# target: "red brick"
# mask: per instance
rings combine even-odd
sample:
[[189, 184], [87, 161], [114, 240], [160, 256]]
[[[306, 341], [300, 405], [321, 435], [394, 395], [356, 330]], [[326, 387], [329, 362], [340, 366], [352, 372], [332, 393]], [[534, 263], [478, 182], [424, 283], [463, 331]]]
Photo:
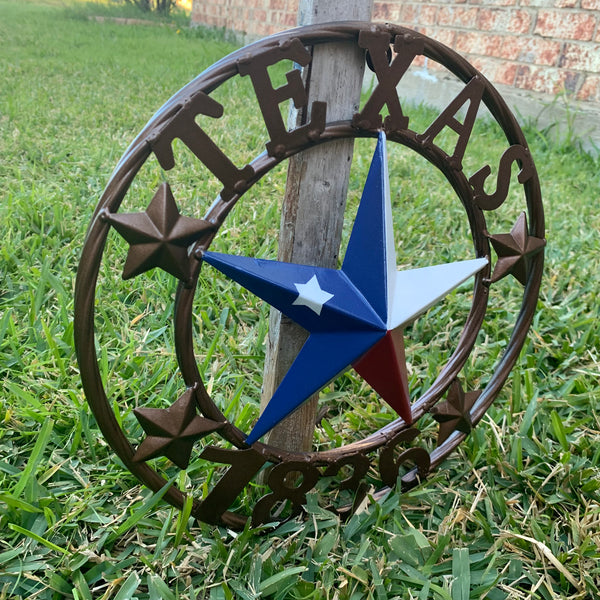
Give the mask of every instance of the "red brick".
[[457, 36], [457, 32], [453, 29], [447, 28], [429, 27], [427, 28], [421, 28], [421, 32], [439, 42], [451, 48], [454, 48], [455, 42]]
[[547, 9], [558, 8], [577, 8], [582, 0], [520, 0], [520, 6], [527, 7], [534, 7]]
[[253, 28], [256, 32], [258, 34], [262, 36], [270, 35], [269, 34], [269, 27], [264, 21], [260, 21], [255, 24]]
[[550, 94], [556, 94], [566, 90], [569, 91], [576, 91], [584, 78], [582, 74], [571, 71], [549, 67], [527, 66], [518, 66], [515, 82], [515, 86], [519, 88], [534, 91]]
[[395, 23], [399, 23], [402, 9], [402, 5], [398, 4], [394, 5], [392, 15], [392, 22]]
[[588, 75], [576, 96], [577, 100], [587, 101], [591, 101], [600, 102], [600, 76], [596, 75]]
[[522, 45], [522, 41], [520, 37], [508, 36], [498, 36], [494, 40], [495, 45], [490, 45], [489, 50], [489, 54], [503, 59], [516, 60], [521, 52]]
[[527, 66], [520, 66], [517, 71], [515, 82], [515, 86], [518, 88], [531, 90], [534, 89], [534, 68]]
[[600, 45], [582, 43], [570, 42], [565, 44], [563, 53], [560, 59], [559, 66], [564, 68], [596, 72], [600, 72]]
[[518, 59], [520, 62], [540, 65], [557, 66], [561, 51], [562, 43], [538, 37], [532, 38], [519, 38], [520, 48]]
[[[399, 20], [401, 12], [401, 6], [391, 2], [378, 2], [374, 4], [373, 13], [373, 20], [392, 22], [396, 22]], [[413, 5], [413, 9], [416, 15], [418, 8], [418, 4]], [[416, 16], [412, 22], [417, 22]]]
[[526, 33], [530, 31], [532, 26], [533, 20], [532, 15], [529, 11], [523, 10], [511, 10], [510, 15], [509, 22], [506, 30], [512, 33]]
[[498, 9], [482, 8], [479, 12], [477, 23], [480, 30], [489, 31], [520, 33], [528, 33], [532, 24], [532, 16], [529, 11], [518, 9]]
[[[485, 5], [487, 6], [492, 5], [496, 7], [510, 6], [514, 6], [517, 4], [517, 0], [470, 0], [469, 4]], [[523, 0], [521, 0], [521, 4], [524, 4]]]
[[491, 58], [487, 57], [475, 57], [471, 60], [471, 64], [487, 78], [491, 81], [493, 81], [497, 68], [497, 61]]
[[500, 10], [496, 10], [487, 8], [482, 8], [479, 12], [477, 21], [477, 25], [479, 29], [487, 31], [494, 30], [498, 31], [498, 23], [501, 17], [505, 16], [505, 12]]
[[488, 31], [491, 30], [497, 30], [497, 26], [498, 16], [502, 14], [500, 11], [486, 8], [480, 10], [477, 21], [477, 25], [479, 29]]
[[297, 17], [296, 13], [288, 12], [286, 12], [282, 23], [285, 27], [294, 27], [297, 23]]
[[[579, 100], [600, 102], [600, 0], [436, 0], [432, 2], [424, 0], [384, 0], [374, 2], [374, 20], [402, 23], [454, 48], [476, 66], [493, 82], [509, 85], [513, 83], [525, 89], [554, 93], [566, 89], [574, 92]], [[242, 28], [254, 35], [264, 35], [296, 25], [298, 0], [193, 0], [192, 21], [221, 27]], [[436, 70], [436, 64], [418, 57], [412, 66]]]
[[436, 23], [437, 11], [437, 7], [428, 5], [424, 5], [420, 8], [419, 15], [419, 23], [425, 25], [431, 25]]
[[456, 42], [456, 50], [461, 53], [466, 54], [485, 54], [482, 51], [482, 46], [484, 45], [485, 41], [488, 36], [480, 33], [468, 32], [461, 32]]
[[580, 88], [582, 83], [585, 78], [584, 74], [572, 71], [564, 71], [564, 70], [560, 72], [564, 75], [564, 87], [566, 91], [571, 92], [576, 92]]
[[551, 37], [559, 39], [591, 40], [593, 35], [596, 24], [596, 18], [593, 14], [570, 11], [547, 10], [539, 10], [534, 33], [546, 37]]
[[437, 21], [437, 25], [446, 26], [468, 28], [472, 28], [476, 21], [479, 9], [475, 7], [456, 7], [440, 6], [438, 10]]
[[520, 39], [515, 37], [509, 36], [493, 35], [485, 33], [465, 33], [460, 34], [457, 38], [456, 46], [456, 50], [463, 53], [491, 56], [512, 60], [516, 60], [519, 56], [521, 43]]
[[412, 28], [414, 31], [423, 35], [431, 37], [431, 28], [429, 27], [420, 27], [416, 25], [413, 25]]
[[390, 22], [394, 23], [398, 23], [400, 19], [401, 9], [401, 5], [399, 4], [393, 4], [391, 8], [390, 9]]
[[493, 81], [496, 83], [513, 86], [516, 78], [518, 64], [505, 62], [498, 65], [498, 68], [496, 70]]
[[426, 59], [424, 56], [420, 55], [421, 56], [416, 56], [413, 60], [411, 64], [411, 68], [416, 67], [414, 68], [422, 67], [426, 65]]
[[414, 4], [407, 4], [402, 5], [400, 9], [400, 22], [410, 27], [410, 26], [414, 27], [418, 22], [418, 6]]
[[[396, 23], [400, 18], [402, 6], [393, 2], [376, 2], [373, 8], [373, 20], [386, 21], [390, 23]], [[419, 8], [419, 4], [413, 4], [412, 7], [415, 16]], [[416, 16], [413, 20], [415, 24], [417, 21]]]
[[432, 60], [425, 58], [423, 62], [423, 67], [422, 71], [429, 72], [447, 72], [446, 68], [442, 65]]
[[372, 15], [372, 19], [376, 21], [386, 21], [388, 18], [389, 8], [387, 3], [378, 3], [374, 5]]

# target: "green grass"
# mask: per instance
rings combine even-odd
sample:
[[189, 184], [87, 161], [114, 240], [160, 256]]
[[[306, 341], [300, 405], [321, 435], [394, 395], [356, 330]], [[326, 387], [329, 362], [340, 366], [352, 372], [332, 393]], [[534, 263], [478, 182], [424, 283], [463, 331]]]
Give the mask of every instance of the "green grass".
[[[103, 188], [122, 152], [158, 107], [199, 72], [234, 49], [215, 36], [177, 26], [130, 26], [87, 20], [90, 15], [133, 16], [116, 6], [0, 0], [0, 367], [0, 598], [190, 598], [434, 599], [438, 600], [600, 598], [600, 357], [600, 232], [600, 163], [570, 144], [556, 144], [530, 126], [527, 133], [543, 185], [547, 218], [547, 265], [534, 326], [519, 362], [497, 402], [481, 424], [423, 485], [402, 496], [395, 491], [342, 524], [309, 494], [307, 520], [290, 522], [270, 533], [248, 529], [237, 533], [193, 522], [134, 481], [105, 444], [82, 395], [73, 349], [73, 285], [86, 227]], [[131, 424], [134, 405], [159, 405], [183, 390], [175, 371], [169, 316], [176, 284], [162, 272], [126, 283], [119, 280], [125, 248], [116, 235], [110, 239], [98, 289], [101, 369], [121, 418]], [[196, 308], [199, 359], [209, 386], [241, 425], [253, 419], [260, 386], [265, 308], [213, 273], [203, 280], [203, 299]], [[398, 259], [427, 263], [443, 249], [450, 257], [459, 255], [467, 233], [457, 226], [450, 198], [431, 169], [410, 163], [405, 153], [397, 153], [393, 175], [403, 182], [402, 233], [412, 244]], [[274, 253], [285, 171], [274, 173], [231, 214], [215, 247], [242, 252]], [[418, 321], [408, 338], [413, 392], [427, 386], [451, 348], [463, 302], [459, 293], [426, 320]], [[253, 110], [245, 84], [222, 92], [234, 106], [223, 141], [233, 153], [255, 148], [262, 134], [246, 127]], [[186, 213], [201, 217], [215, 190], [181, 148], [183, 169], [169, 177], [178, 198], [187, 198]], [[388, 417], [375, 402], [360, 402], [347, 417], [332, 410], [317, 442], [335, 444], [354, 429], [380, 426]], [[514, 302], [505, 284], [484, 333], [491, 339], [504, 336]], [[144, 208], [162, 172], [149, 163], [123, 209]], [[490, 343], [487, 351], [467, 366], [472, 380], [482, 379], [502, 348]], [[357, 204], [371, 146], [363, 144], [351, 183], [350, 205]], [[165, 463], [160, 466], [178, 485], [189, 488], [191, 478], [206, 482], [202, 461], [194, 460], [187, 474], [178, 475]], [[487, 157], [499, 134], [485, 125], [474, 138], [473, 155]], [[348, 374], [328, 394], [349, 390], [366, 393], [360, 380]], [[246, 146], [240, 148], [233, 128], [243, 128]], [[448, 206], [448, 212], [422, 211], [433, 203]], [[427, 111], [415, 110], [413, 123], [431, 117]], [[432, 240], [428, 233], [433, 226], [443, 233]], [[434, 426], [423, 431], [431, 440]]]

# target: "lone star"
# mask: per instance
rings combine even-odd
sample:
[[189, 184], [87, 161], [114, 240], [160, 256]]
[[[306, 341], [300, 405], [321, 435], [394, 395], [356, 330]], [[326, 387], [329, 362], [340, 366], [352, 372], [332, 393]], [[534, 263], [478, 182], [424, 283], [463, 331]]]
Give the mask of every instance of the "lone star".
[[294, 284], [298, 291], [298, 297], [293, 303], [293, 305], [306, 306], [314, 311], [318, 315], [320, 315], [324, 304], [333, 297], [333, 295], [321, 289], [318, 281], [316, 275], [312, 275], [314, 276], [305, 284], [294, 283]]
[[[203, 255], [204, 260], [279, 310], [307, 330], [310, 335], [246, 440], [251, 445], [339, 374], [352, 365], [359, 373], [408, 424], [412, 421], [403, 344], [403, 328], [431, 306], [487, 264], [487, 258], [482, 258], [406, 271], [397, 271], [392, 222], [385, 135], [381, 133], [367, 179], [341, 270], [221, 254], [207, 251]], [[307, 281], [311, 288], [299, 288], [297, 281]]]
[[185, 282], [189, 278], [190, 264], [187, 250], [189, 245], [201, 237], [204, 233], [213, 229], [212, 225], [206, 221], [180, 215], [169, 185], [163, 182], [144, 213], [110, 214], [106, 218], [130, 245], [123, 272], [123, 279], [128, 279], [156, 267], [159, 267]]
[[132, 459], [137, 462], [144, 461], [160, 456], [165, 456], [182, 469], [187, 468], [194, 443], [199, 439], [223, 427], [224, 424], [201, 417], [197, 414], [194, 393], [193, 389], [188, 389], [180, 398], [167, 409], [145, 408], [134, 409], [134, 413], [147, 435], [138, 448]]

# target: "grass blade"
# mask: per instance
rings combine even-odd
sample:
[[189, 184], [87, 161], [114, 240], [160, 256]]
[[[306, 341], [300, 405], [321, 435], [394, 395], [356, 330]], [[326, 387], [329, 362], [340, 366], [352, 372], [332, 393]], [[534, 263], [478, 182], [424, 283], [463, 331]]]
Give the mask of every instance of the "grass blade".
[[131, 600], [133, 597], [133, 595], [137, 590], [140, 583], [140, 579], [136, 572], [132, 572], [129, 576], [125, 581], [114, 598], [114, 600]]
[[34, 474], [39, 464], [42, 460], [45, 449], [52, 433], [53, 423], [52, 419], [46, 419], [40, 431], [28, 462], [19, 479], [12, 491], [12, 495], [16, 497], [20, 496]]
[[21, 534], [38, 542], [50, 549], [65, 555], [69, 555], [69, 551], [59, 546], [37, 534], [27, 529], [12, 523], [9, 523], [9, 528], [16, 532]]
[[156, 506], [161, 500], [166, 492], [173, 484], [178, 475], [175, 475], [168, 480], [162, 488], [147, 498], [132, 515], [129, 516], [118, 528], [115, 532], [108, 537], [108, 542], [113, 542], [127, 531], [134, 526]]
[[452, 555], [452, 571], [453, 581], [451, 591], [452, 600], [469, 600], [471, 579], [469, 550], [465, 548], [454, 548]]

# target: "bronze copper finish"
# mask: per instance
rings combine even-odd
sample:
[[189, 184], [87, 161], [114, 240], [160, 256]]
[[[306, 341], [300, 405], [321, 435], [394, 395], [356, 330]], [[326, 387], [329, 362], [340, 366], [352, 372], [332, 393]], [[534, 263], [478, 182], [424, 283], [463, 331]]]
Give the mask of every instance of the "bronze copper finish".
[[[344, 517], [351, 515], [370, 490], [376, 493], [401, 481], [403, 489], [411, 488], [442, 462], [476, 426], [499, 393], [522, 348], [535, 309], [543, 268], [544, 220], [539, 181], [524, 135], [500, 95], [484, 76], [454, 52], [434, 40], [395, 25], [348, 22], [304, 27], [267, 38], [222, 59], [179, 91], [151, 119], [120, 160], [97, 207], [85, 241], [75, 290], [75, 343], [86, 397], [102, 432], [123, 463], [142, 482], [156, 492], [168, 482], [151, 460], [164, 455], [182, 470], [189, 465], [191, 456], [213, 463], [222, 474], [213, 476], [203, 497], [194, 499], [192, 515], [206, 522], [241, 528], [249, 517], [254, 525], [290, 518], [302, 512], [308, 491], [325, 488], [348, 500], [325, 500], [323, 505]], [[244, 433], [229, 421], [206, 389], [194, 350], [192, 309], [201, 274], [202, 256], [242, 195], [279, 163], [316, 145], [342, 138], [375, 138], [383, 127], [389, 143], [401, 144], [428, 161], [443, 174], [464, 207], [475, 257], [488, 257], [490, 265], [474, 278], [471, 307], [455, 349], [432, 385], [412, 402], [412, 425], [400, 418], [363, 438], [332, 449], [295, 454], [259, 442], [247, 447]], [[129, 244], [122, 277], [135, 278], [152, 268], [160, 268], [180, 280], [172, 322], [180, 377], [188, 390], [167, 408], [139, 407], [133, 411], [144, 433], [132, 435], [116, 417], [102, 380], [96, 349], [96, 286], [107, 238], [113, 229]], [[284, 60], [309, 68], [314, 45], [344, 41], [362, 48], [377, 79], [362, 108], [347, 121], [328, 121], [327, 104], [317, 101], [308, 106], [305, 84], [297, 67], [287, 73], [287, 84], [275, 89], [268, 69]], [[178, 164], [173, 140], [182, 142], [223, 187], [201, 220], [181, 214], [168, 182], [160, 185], [145, 212], [120, 214], [119, 209], [141, 167], [153, 155], [166, 172]], [[237, 165], [196, 121], [198, 116], [218, 121], [228, 109], [210, 95], [233, 77], [246, 77], [251, 82], [269, 140], [246, 164]], [[522, 285], [522, 303], [505, 350], [483, 389], [463, 391], [461, 371], [471, 352], [485, 318], [490, 287], [510, 273], [512, 285]], [[396, 89], [413, 61], [421, 56], [438, 63], [464, 83], [463, 89], [422, 133], [413, 131]], [[469, 177], [464, 171], [464, 158], [480, 106], [484, 104], [504, 133], [508, 144], [496, 166], [496, 183], [487, 181], [493, 169], [486, 164]], [[519, 184], [524, 200], [523, 212], [510, 232], [489, 231], [485, 213], [501, 211], [510, 189]], [[263, 470], [265, 492], [246, 513], [231, 509]], [[304, 123], [289, 132], [279, 105], [289, 99], [304, 113]], [[437, 442], [426, 445], [416, 425], [428, 413], [439, 423]], [[183, 507], [186, 495], [173, 485], [163, 497], [174, 506]], [[456, 143], [449, 154], [437, 144], [446, 128], [454, 132]], [[511, 167], [518, 165], [517, 182], [511, 180]]]
[[438, 437], [437, 442], [438, 446], [447, 440], [454, 431], [459, 431], [465, 434], [469, 434], [473, 427], [470, 413], [474, 404], [481, 394], [480, 390], [465, 393], [459, 381], [455, 380], [449, 388], [446, 400], [431, 408], [431, 413], [433, 417], [439, 424]]
[[180, 215], [168, 183], [162, 183], [145, 212], [129, 214], [113, 214], [107, 211], [102, 213], [105, 218], [130, 245], [123, 271], [123, 279], [129, 279], [155, 267], [159, 267], [186, 283], [190, 276], [190, 262], [187, 250], [190, 245], [215, 228], [205, 221]]
[[490, 282], [496, 282], [507, 275], [512, 274], [524, 286], [527, 281], [527, 275], [531, 258], [542, 251], [545, 245], [545, 240], [528, 234], [526, 213], [522, 212], [517, 220], [510, 233], [498, 234], [488, 236], [498, 257]]
[[193, 389], [188, 389], [176, 402], [166, 409], [150, 408], [135, 408], [133, 412], [147, 435], [138, 447], [132, 459], [137, 462], [144, 461], [160, 456], [166, 456], [181, 469], [186, 469], [189, 464], [192, 449], [196, 441], [223, 427], [223, 423], [214, 421], [201, 417], [197, 414], [195, 394]]

